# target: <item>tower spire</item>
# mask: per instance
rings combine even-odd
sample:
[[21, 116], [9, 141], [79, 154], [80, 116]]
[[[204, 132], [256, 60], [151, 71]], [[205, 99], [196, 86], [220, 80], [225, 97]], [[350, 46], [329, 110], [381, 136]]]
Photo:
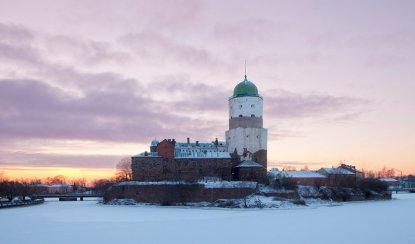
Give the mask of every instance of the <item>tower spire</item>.
[[247, 80], [246, 66], [246, 58], [245, 61], [245, 80]]

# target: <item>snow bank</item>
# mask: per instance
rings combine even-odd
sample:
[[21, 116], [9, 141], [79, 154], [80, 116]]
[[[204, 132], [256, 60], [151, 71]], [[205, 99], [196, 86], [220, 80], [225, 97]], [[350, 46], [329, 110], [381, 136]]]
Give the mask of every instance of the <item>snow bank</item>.
[[255, 189], [257, 185], [257, 182], [241, 181], [200, 181], [197, 183], [202, 184], [206, 187], [204, 188], [246, 188]]
[[126, 186], [141, 185], [139, 186], [148, 185], [171, 185], [190, 184], [188, 185], [196, 184], [200, 184], [205, 186], [205, 188], [244, 188], [255, 189], [258, 183], [254, 182], [244, 181], [217, 181], [205, 180], [201, 180], [197, 182], [174, 181], [150, 181], [146, 182], [140, 181], [135, 181], [121, 182], [116, 184], [116, 185], [121, 186]]

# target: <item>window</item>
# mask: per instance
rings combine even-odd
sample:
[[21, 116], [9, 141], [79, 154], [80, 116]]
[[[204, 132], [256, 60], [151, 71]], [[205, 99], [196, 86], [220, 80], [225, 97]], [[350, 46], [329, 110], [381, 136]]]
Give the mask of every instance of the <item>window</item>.
[[251, 117], [255, 117], [255, 115], [253, 114], [251, 114]]
[[241, 108], [244, 106], [240, 105], [240, 109]]
[[243, 117], [240, 113], [239, 117]]
[[254, 106], [254, 104], [251, 104], [251, 108], [255, 107]]

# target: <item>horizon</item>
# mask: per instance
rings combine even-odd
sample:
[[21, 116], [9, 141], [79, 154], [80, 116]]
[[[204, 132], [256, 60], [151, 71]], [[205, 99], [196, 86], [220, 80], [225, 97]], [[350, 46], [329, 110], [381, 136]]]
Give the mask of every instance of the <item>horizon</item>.
[[0, 1], [0, 172], [11, 178], [42, 178], [64, 175], [69, 178], [85, 178], [89, 180], [114, 177], [116, 164], [123, 158], [132, 156], [149, 149], [151, 140], [172, 138], [184, 142], [188, 136], [193, 141], [209, 142], [215, 139], [224, 140], [228, 124], [228, 100], [235, 86], [247, 76], [257, 87], [264, 100], [264, 127], [268, 129], [268, 169], [290, 167], [315, 169], [336, 166], [343, 162], [364, 170], [378, 171], [385, 167], [395, 169], [397, 174], [415, 174], [415, 123], [414, 72], [415, 54], [414, 1], [350, 1], [344, 2], [310, 1], [226, 1], [192, 1], [182, 0], [173, 2], [153, 1], [88, 1], [80, 3], [69, 1], [50, 2]]

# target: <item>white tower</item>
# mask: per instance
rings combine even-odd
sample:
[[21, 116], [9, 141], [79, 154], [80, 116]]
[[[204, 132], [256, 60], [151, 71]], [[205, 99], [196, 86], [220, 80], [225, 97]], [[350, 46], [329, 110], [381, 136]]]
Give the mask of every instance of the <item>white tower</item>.
[[233, 96], [229, 98], [229, 129], [226, 133], [226, 140], [229, 153], [234, 153], [236, 149], [237, 155], [241, 157], [241, 160], [252, 160], [267, 168], [267, 129], [263, 128], [263, 98], [259, 96], [257, 87], [251, 81], [247, 80], [247, 76], [245, 74], [245, 79], [234, 88]]

